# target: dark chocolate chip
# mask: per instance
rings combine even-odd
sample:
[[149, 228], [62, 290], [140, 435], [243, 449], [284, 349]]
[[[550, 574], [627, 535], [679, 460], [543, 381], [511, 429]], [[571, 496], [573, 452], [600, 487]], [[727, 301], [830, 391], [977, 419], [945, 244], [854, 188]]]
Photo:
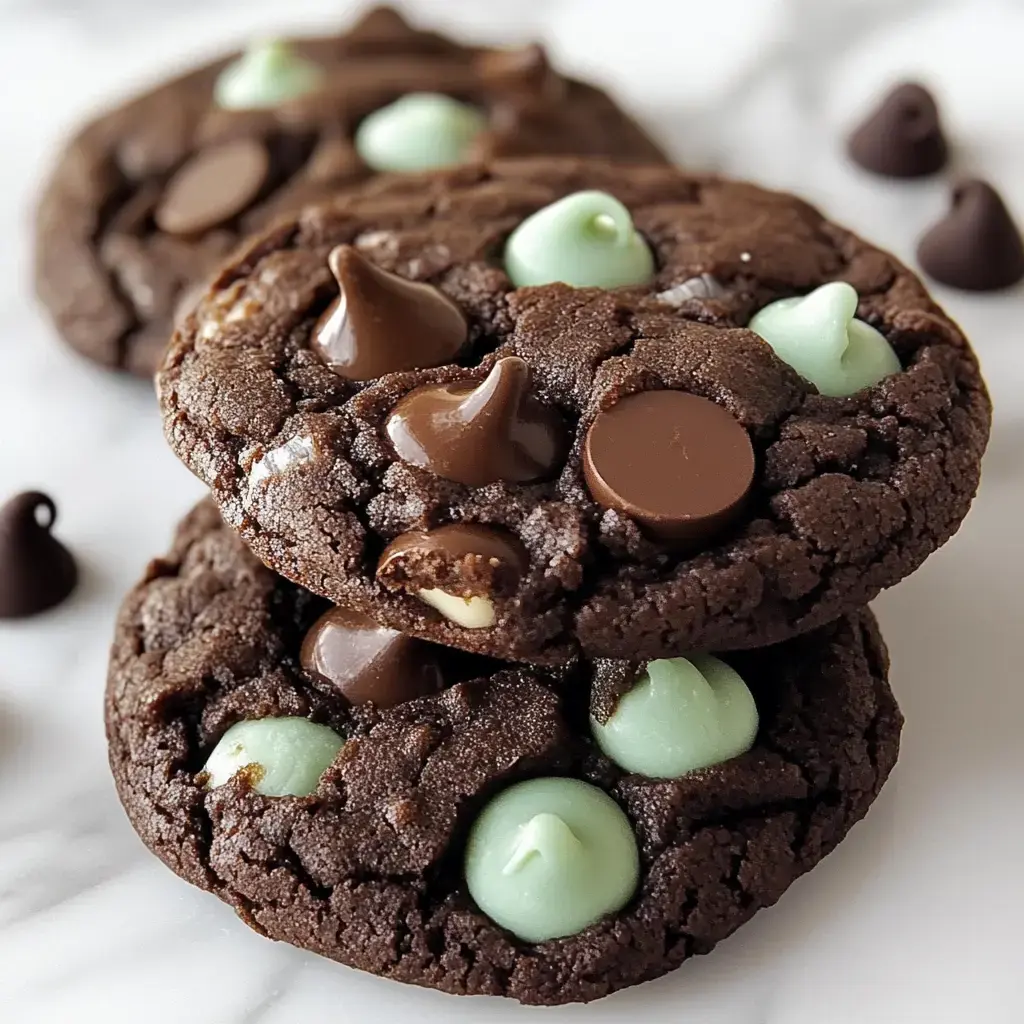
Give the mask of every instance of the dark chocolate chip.
[[420, 386], [399, 402], [389, 416], [386, 427], [397, 454], [406, 462], [426, 469], [440, 477], [475, 487], [498, 481], [522, 483], [542, 479], [558, 468], [566, 448], [566, 427], [556, 410], [537, 401], [528, 392], [530, 380], [529, 367], [520, 357], [511, 356], [498, 360], [480, 385], [460, 383]]
[[1024, 246], [1020, 233], [1002, 199], [992, 186], [981, 180], [972, 180], [961, 183], [954, 189], [950, 211], [920, 239], [917, 250], [918, 260], [923, 270], [934, 279], [950, 286], [971, 291], [989, 291], [1008, 287], [1024, 279]]
[[[62, 602], [73, 590], [77, 582], [77, 568], [72, 555], [51, 532], [56, 519], [56, 507], [51, 498], [41, 492], [26, 492], [13, 497], [0, 510], [0, 618], [22, 618], [42, 612]], [[40, 509], [43, 514], [43, 522], [39, 522]]]
[[187, 236], [199, 235], [233, 219], [249, 207], [261, 192], [270, 170], [270, 159], [266, 147], [260, 140], [251, 137], [238, 139], [204, 149], [186, 164], [173, 176], [155, 213], [155, 220], [160, 229], [169, 234]]
[[307, 633], [301, 648], [301, 664], [305, 670], [355, 705], [369, 703], [386, 708], [438, 691], [444, 683], [436, 648], [431, 644], [378, 625], [365, 615], [336, 606], [324, 614]]
[[498, 595], [513, 591], [528, 568], [528, 555], [517, 537], [502, 528], [472, 523], [457, 523], [426, 531], [410, 531], [399, 536], [386, 547], [378, 562], [377, 577], [386, 585], [399, 589], [438, 589], [465, 597]]
[[323, 315], [315, 328], [312, 346], [324, 362], [338, 375], [356, 381], [370, 380], [388, 373], [437, 366], [455, 358], [465, 343], [468, 333], [466, 320], [459, 308], [438, 290], [430, 285], [410, 281], [376, 267], [351, 246], [343, 245], [333, 249], [328, 258], [329, 266], [339, 285], [339, 297]]
[[851, 134], [848, 141], [848, 154], [858, 165], [876, 174], [900, 178], [910, 178], [924, 176], [937, 172], [947, 163], [948, 151], [936, 103], [929, 91], [917, 83], [903, 83], [889, 92], [878, 107]]
[[755, 467], [754, 454], [747, 431], [727, 410], [704, 398], [676, 390], [655, 390], [629, 395], [598, 415], [586, 435], [583, 456], [584, 475], [591, 494], [601, 506], [628, 514], [656, 538], [688, 546], [700, 544], [720, 530], [738, 513], [753, 483]]

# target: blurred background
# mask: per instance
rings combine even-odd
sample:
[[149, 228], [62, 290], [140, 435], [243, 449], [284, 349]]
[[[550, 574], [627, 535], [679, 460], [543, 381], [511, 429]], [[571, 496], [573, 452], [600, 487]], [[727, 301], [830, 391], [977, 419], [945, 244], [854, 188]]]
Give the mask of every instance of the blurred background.
[[[106, 768], [100, 703], [114, 610], [149, 558], [164, 550], [173, 525], [202, 491], [165, 448], [149, 387], [89, 366], [62, 346], [30, 296], [31, 218], [35, 195], [61, 140], [82, 118], [179, 69], [269, 32], [339, 30], [361, 5], [334, 0], [0, 0], [0, 497], [34, 486], [48, 490], [60, 505], [59, 532], [82, 561], [83, 583], [69, 604], [37, 620], [0, 627], [0, 1019], [20, 1022], [112, 1021], [285, 1024], [353, 1019], [489, 1022], [525, 1018], [529, 1012], [505, 1003], [462, 1002], [381, 982], [253, 936], [223, 906], [181, 883], [144, 852], [117, 804]], [[956, 540], [876, 604], [894, 657], [893, 685], [908, 718], [901, 763], [874, 810], [833, 857], [714, 953], [672, 976], [601, 1003], [545, 1013], [545, 1021], [698, 1021], [702, 1024], [1018, 1024], [1024, 1017], [1019, 921], [1024, 911], [1024, 875], [1020, 871], [1024, 697], [1012, 662], [1019, 630], [1024, 428], [1023, 293], [977, 296], [934, 289], [979, 349], [996, 404], [996, 424], [979, 501]], [[946, 208], [952, 178], [969, 173], [989, 178], [1024, 220], [1024, 4], [1010, 0], [427, 0], [397, 4], [413, 21], [472, 39], [506, 44], [542, 38], [557, 66], [605, 85], [682, 163], [796, 191], [913, 265], [914, 241]], [[935, 90], [954, 150], [952, 171], [931, 181], [902, 183], [870, 178], [844, 159], [843, 136], [890, 84], [915, 77]]]

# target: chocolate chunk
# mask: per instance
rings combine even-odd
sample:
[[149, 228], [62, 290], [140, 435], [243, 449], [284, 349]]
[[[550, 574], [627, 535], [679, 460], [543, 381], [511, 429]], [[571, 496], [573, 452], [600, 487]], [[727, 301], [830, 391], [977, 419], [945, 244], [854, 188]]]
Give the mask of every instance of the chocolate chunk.
[[336, 606], [324, 614], [308, 632], [302, 644], [300, 659], [303, 669], [342, 695], [350, 704], [372, 703], [383, 709], [441, 690], [443, 678], [435, 647], [428, 643], [378, 625], [365, 615]]
[[241, 138], [203, 150], [181, 168], [170, 181], [155, 214], [156, 223], [161, 230], [170, 234], [188, 236], [200, 234], [232, 220], [249, 207], [261, 192], [270, 170], [269, 154], [261, 141], [254, 138]]
[[426, 531], [410, 531], [399, 536], [386, 547], [378, 562], [377, 578], [390, 587], [401, 588], [411, 585], [416, 588], [438, 589], [465, 597], [508, 593], [515, 589], [528, 567], [528, 555], [519, 540], [509, 532], [496, 527], [470, 523], [457, 523]]
[[480, 385], [458, 383], [418, 387], [398, 403], [388, 418], [386, 429], [399, 457], [444, 478], [475, 487], [497, 481], [526, 483], [548, 477], [560, 463], [566, 448], [566, 427], [557, 411], [529, 396], [529, 367], [523, 359], [513, 356], [500, 359]]
[[905, 83], [894, 88], [864, 122], [855, 129], [848, 139], [848, 154], [858, 165], [876, 174], [900, 178], [912, 178], [936, 173], [946, 164], [948, 153], [936, 103], [931, 94], [918, 83]]
[[738, 512], [753, 483], [755, 466], [753, 449], [747, 431], [727, 410], [704, 398], [676, 390], [656, 390], [629, 395], [598, 415], [587, 433], [583, 455], [584, 476], [592, 495], [600, 505], [626, 513], [658, 539], [678, 542], [688, 546], [702, 543], [726, 525]]
[[459, 308], [438, 290], [430, 285], [410, 281], [376, 267], [351, 246], [343, 245], [333, 249], [328, 258], [329, 266], [339, 285], [340, 295], [321, 318], [315, 329], [312, 347], [337, 375], [356, 381], [369, 380], [388, 373], [436, 366], [453, 360], [466, 342], [468, 331], [466, 320]]
[[[22, 618], [42, 612], [62, 602], [73, 590], [77, 582], [77, 568], [72, 555], [51, 533], [56, 517], [56, 507], [51, 498], [41, 492], [25, 492], [10, 499], [0, 510], [0, 618]], [[39, 509], [46, 510], [41, 523]]]
[[981, 180], [969, 180], [955, 187], [950, 212], [920, 239], [917, 250], [918, 261], [927, 274], [944, 284], [970, 291], [989, 291], [1008, 287], [1024, 279], [1024, 246], [1021, 235], [1001, 197], [991, 185]]

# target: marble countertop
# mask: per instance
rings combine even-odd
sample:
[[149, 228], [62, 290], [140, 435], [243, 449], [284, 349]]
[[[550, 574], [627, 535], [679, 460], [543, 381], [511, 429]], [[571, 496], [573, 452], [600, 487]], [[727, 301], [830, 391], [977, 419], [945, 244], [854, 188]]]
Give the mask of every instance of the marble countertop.
[[[173, 525], [202, 491], [165, 448], [149, 388], [93, 369], [64, 350], [31, 299], [29, 229], [32, 199], [56, 144], [83, 114], [169, 69], [271, 27], [332, 27], [349, 16], [343, 0], [268, 1], [0, 0], [0, 123], [4, 128], [0, 178], [0, 495], [39, 486], [58, 499], [60, 533], [81, 559], [84, 580], [71, 602], [45, 617], [0, 628], [0, 1018], [21, 1023], [82, 1021], [214, 1024], [282, 1024], [340, 1020], [499, 1022], [540, 1014], [500, 1000], [458, 1000], [385, 982], [255, 936], [222, 904], [180, 882], [143, 849], [119, 808], [106, 767], [100, 699], [115, 608], [148, 559], [164, 550]], [[1020, 630], [1024, 492], [1024, 287], [986, 298], [936, 290], [980, 351], [997, 409], [980, 497], [959, 536], [913, 577], [876, 602], [893, 656], [893, 685], [907, 717], [900, 765], [872, 812], [835, 854], [716, 951], [666, 978], [591, 1005], [545, 1012], [544, 1021], [691, 1021], [703, 1024], [1018, 1024], [1024, 1017], [1022, 958], [1024, 699], [1011, 641]], [[1024, 220], [1023, 5], [1012, 0], [715, 0], [516, 0], [434, 0], [411, 5], [418, 17], [485, 39], [545, 38], [563, 65], [605, 81], [684, 161], [796, 190], [909, 261], [916, 236], [945, 208], [947, 183], [897, 184], [870, 179], [843, 161], [844, 128], [896, 77], [919, 76], [936, 89], [956, 148], [956, 171], [984, 173]]]

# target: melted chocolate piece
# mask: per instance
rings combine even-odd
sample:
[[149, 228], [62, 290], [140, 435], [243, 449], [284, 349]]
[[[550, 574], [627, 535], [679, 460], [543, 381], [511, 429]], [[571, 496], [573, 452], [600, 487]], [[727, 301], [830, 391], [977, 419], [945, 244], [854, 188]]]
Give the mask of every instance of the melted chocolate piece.
[[754, 454], [747, 431], [726, 409], [704, 398], [677, 390], [656, 390], [629, 395], [598, 415], [586, 435], [583, 456], [584, 475], [591, 494], [601, 506], [628, 514], [655, 538], [694, 547], [710, 538], [737, 515], [753, 483], [755, 468]]
[[[51, 498], [41, 492], [25, 492], [10, 499], [0, 510], [0, 618], [22, 618], [42, 612], [62, 602], [74, 589], [78, 577], [76, 564], [71, 554], [50, 532], [56, 520], [56, 507]], [[45, 509], [45, 519], [42, 525], [37, 517], [39, 508]]]
[[906, 83], [896, 87], [885, 97], [880, 105], [848, 138], [848, 153], [858, 165], [876, 174], [900, 178], [922, 177], [937, 172], [947, 163], [948, 151], [935, 100], [925, 88], [915, 83]]
[[426, 642], [378, 625], [366, 615], [336, 606], [321, 616], [308, 632], [302, 644], [300, 659], [304, 670], [338, 692], [352, 705], [372, 703], [378, 707], [387, 708], [440, 690], [444, 682], [436, 647]]
[[155, 220], [161, 230], [173, 235], [192, 236], [204, 233], [219, 225], [232, 220], [250, 206], [260, 193], [270, 171], [270, 159], [265, 145], [257, 138], [241, 138], [202, 150], [179, 170], [170, 181], [155, 213]]
[[432, 286], [407, 280], [378, 268], [350, 245], [343, 245], [333, 249], [328, 258], [329, 266], [339, 285], [340, 293], [315, 327], [312, 348], [337, 375], [356, 381], [370, 380], [388, 373], [436, 366], [452, 361], [466, 342], [468, 331], [466, 320], [458, 306]]
[[463, 597], [496, 595], [513, 591], [527, 570], [529, 562], [526, 550], [514, 535], [498, 527], [469, 523], [457, 523], [426, 531], [410, 531], [399, 536], [386, 547], [378, 562], [377, 577], [387, 586], [398, 589], [437, 589]]
[[447, 479], [475, 487], [498, 481], [524, 483], [548, 477], [560, 464], [566, 449], [565, 425], [557, 412], [528, 395], [529, 367], [523, 359], [512, 356], [500, 359], [480, 385], [461, 383], [423, 386], [411, 392], [396, 405], [385, 426], [397, 454], [405, 461]]
[[1012, 286], [1024, 278], [1024, 245], [1020, 232], [1000, 196], [991, 185], [978, 179], [961, 183], [954, 191], [950, 212], [923, 236], [918, 245], [917, 256], [922, 269], [936, 280], [953, 287], [971, 291], [990, 291]]

